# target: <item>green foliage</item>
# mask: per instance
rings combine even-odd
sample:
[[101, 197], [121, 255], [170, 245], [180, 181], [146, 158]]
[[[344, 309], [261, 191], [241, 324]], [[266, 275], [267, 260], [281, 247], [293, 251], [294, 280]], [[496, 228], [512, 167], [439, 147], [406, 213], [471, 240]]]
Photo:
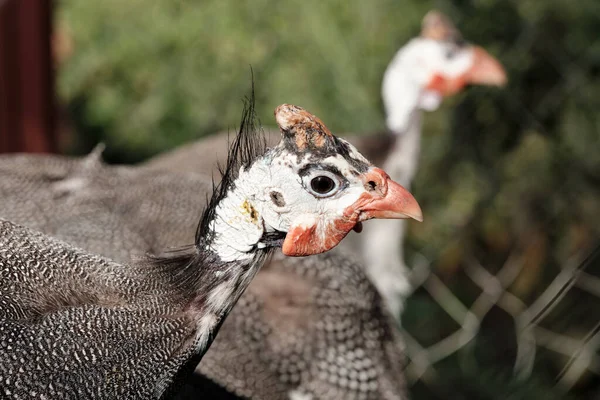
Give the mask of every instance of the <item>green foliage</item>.
[[382, 74], [391, 57], [404, 41], [417, 31], [426, 5], [407, 5], [392, 0], [381, 0], [371, 3], [360, 1], [274, 1], [204, 0], [200, 1], [146, 0], [119, 1], [111, 0], [91, 4], [78, 0], [63, 0], [58, 12], [59, 22], [67, 26], [75, 40], [75, 53], [62, 68], [59, 77], [59, 89], [62, 99], [69, 104], [76, 104], [80, 128], [101, 127], [101, 139], [125, 152], [147, 155], [217, 130], [234, 127], [239, 118], [240, 100], [250, 87], [250, 65], [254, 69], [260, 117], [271, 125], [274, 107], [284, 102], [300, 104], [324, 118], [333, 130], [365, 132], [383, 128], [383, 119], [379, 97]]

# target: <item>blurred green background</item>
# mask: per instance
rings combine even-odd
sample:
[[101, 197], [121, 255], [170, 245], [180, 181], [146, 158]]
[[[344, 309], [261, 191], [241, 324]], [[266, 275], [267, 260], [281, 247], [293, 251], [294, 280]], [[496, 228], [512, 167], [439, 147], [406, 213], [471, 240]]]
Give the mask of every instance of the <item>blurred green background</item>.
[[[425, 212], [425, 223], [411, 225], [408, 261], [426, 258], [437, 275], [468, 309], [481, 292], [464, 273], [465, 261], [474, 258], [493, 274], [516, 252], [524, 259], [525, 267], [508, 290], [530, 305], [564, 266], [569, 257], [592, 247], [600, 237], [600, 0], [460, 0], [456, 1], [328, 0], [201, 0], [106, 0], [99, 2], [60, 0], [56, 12], [57, 28], [70, 38], [72, 50], [60, 64], [57, 86], [73, 135], [65, 146], [70, 153], [84, 153], [100, 140], [107, 144], [106, 156], [110, 162], [138, 162], [154, 154], [218, 131], [234, 128], [238, 122], [242, 98], [249, 90], [250, 65], [254, 71], [258, 110], [264, 125], [273, 125], [273, 108], [284, 102], [301, 105], [322, 118], [334, 132], [367, 134], [385, 129], [380, 87], [384, 70], [396, 51], [418, 32], [422, 16], [434, 7], [449, 15], [467, 39], [485, 48], [503, 63], [510, 79], [506, 88], [472, 88], [446, 101], [441, 109], [425, 116], [421, 167], [412, 189]], [[591, 398], [600, 395], [597, 375], [587, 371], [568, 392], [553, 387], [568, 358], [540, 348], [531, 377], [520, 381], [513, 377], [515, 330], [511, 317], [496, 308], [486, 315], [477, 340], [437, 364], [435, 378], [421, 379], [412, 386], [413, 399], [446, 398], [472, 399]], [[425, 347], [437, 342], [458, 329], [426, 291], [418, 290], [408, 303], [403, 325]], [[566, 336], [581, 339], [600, 319], [600, 298], [572, 290], [545, 323]], [[597, 261], [586, 268], [589, 273], [600, 276]]]

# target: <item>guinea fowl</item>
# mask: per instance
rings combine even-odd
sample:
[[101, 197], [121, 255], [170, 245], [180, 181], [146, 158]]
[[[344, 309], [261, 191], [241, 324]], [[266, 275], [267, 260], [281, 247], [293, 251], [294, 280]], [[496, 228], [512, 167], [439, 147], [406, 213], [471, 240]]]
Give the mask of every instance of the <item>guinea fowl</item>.
[[[230, 398], [202, 376], [235, 394], [250, 399], [272, 400], [289, 398], [290, 394], [301, 394], [315, 398], [404, 399], [402, 344], [376, 290], [366, 277], [362, 266], [341, 255], [320, 254], [309, 257], [284, 258], [278, 251], [274, 259], [261, 269], [223, 325], [218, 336], [198, 367], [198, 373], [184, 388], [181, 397], [194, 398], [203, 395], [213, 398]], [[194, 236], [196, 215], [200, 215], [203, 207], [199, 193], [208, 193], [212, 188], [210, 177], [191, 173], [173, 173], [143, 168], [104, 165], [97, 150], [83, 159], [42, 155], [0, 155], [0, 202], [5, 205], [0, 211], [0, 216], [59, 238], [73, 245], [120, 262], [128, 262], [130, 257], [190, 242]]]
[[[460, 91], [468, 84], [501, 86], [506, 83], [506, 75], [500, 63], [482, 48], [467, 43], [448, 18], [438, 11], [431, 11], [423, 18], [420, 36], [412, 39], [398, 51], [385, 71], [382, 87], [382, 93], [388, 131], [377, 135], [347, 136], [348, 140], [377, 165], [382, 165], [392, 178], [408, 188], [417, 172], [421, 137], [422, 110], [432, 111], [438, 108], [444, 98]], [[342, 245], [337, 253], [343, 253], [357, 257], [365, 267], [368, 275], [382, 295], [392, 314], [399, 319], [404, 297], [411, 291], [403, 255], [403, 244], [406, 227], [405, 221], [373, 221], [362, 234], [349, 237]], [[220, 155], [211, 150], [227, 140], [227, 134], [223, 134], [196, 142], [156, 157], [144, 164], [150, 169], [177, 171], [209, 171]], [[271, 135], [267, 137], [273, 142], [276, 137]]]
[[262, 152], [250, 133], [254, 130], [252, 104], [245, 114], [240, 132], [232, 147], [223, 179], [202, 216], [194, 247], [129, 265], [123, 265], [87, 253], [57, 240], [6, 221], [0, 221], [0, 290], [0, 389], [6, 398], [51, 398], [62, 397], [127, 398], [165, 397], [194, 368], [212, 341], [221, 324], [272, 248], [281, 246], [286, 255], [310, 255], [330, 250], [365, 219], [419, 217], [421, 211], [411, 195], [363, 158], [350, 144], [333, 136], [317, 118], [298, 107], [283, 105], [275, 111], [283, 136], [281, 143], [270, 151]]

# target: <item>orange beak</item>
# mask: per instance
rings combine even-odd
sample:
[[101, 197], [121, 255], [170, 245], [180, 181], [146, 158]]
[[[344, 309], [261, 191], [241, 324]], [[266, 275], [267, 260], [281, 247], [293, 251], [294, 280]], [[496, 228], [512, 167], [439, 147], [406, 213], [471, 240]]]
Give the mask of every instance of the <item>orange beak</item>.
[[391, 180], [389, 176], [382, 170], [378, 168], [371, 168], [362, 178], [367, 190], [351, 205], [344, 210], [342, 217], [332, 220], [324, 216], [315, 219], [310, 223], [298, 224], [291, 227], [285, 238], [282, 248], [284, 254], [290, 256], [304, 256], [321, 253], [329, 250], [336, 246], [352, 229], [359, 231], [361, 222], [372, 218], [389, 219], [401, 219], [412, 218], [422, 222], [422, 212], [416, 200], [407, 190], [397, 183]]
[[507, 77], [504, 69], [498, 60], [491, 55], [482, 48], [477, 46], [471, 48], [474, 54], [472, 66], [461, 75], [451, 78], [441, 74], [434, 74], [426, 85], [426, 89], [437, 92], [443, 96], [449, 96], [458, 93], [468, 84], [492, 86], [504, 86], [507, 82]]
[[360, 197], [355, 203], [346, 210], [346, 212], [358, 211], [360, 214], [359, 220], [362, 221], [374, 218], [385, 219], [403, 219], [412, 218], [420, 222], [423, 220], [422, 211], [415, 198], [403, 187], [391, 179], [386, 172], [378, 168], [372, 168], [362, 177], [366, 187], [372, 189]]

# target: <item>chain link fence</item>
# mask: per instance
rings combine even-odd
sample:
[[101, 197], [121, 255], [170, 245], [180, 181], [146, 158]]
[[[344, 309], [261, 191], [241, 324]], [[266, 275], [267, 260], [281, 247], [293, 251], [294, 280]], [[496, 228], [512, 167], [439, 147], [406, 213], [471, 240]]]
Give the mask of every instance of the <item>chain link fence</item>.
[[440, 278], [432, 271], [430, 262], [423, 258], [414, 267], [411, 278], [414, 290], [421, 289], [451, 318], [459, 325], [458, 329], [438, 342], [428, 346], [422, 345], [407, 329], [403, 330], [409, 362], [406, 369], [407, 379], [412, 384], [420, 381], [435, 386], [438, 375], [435, 367], [437, 363], [464, 349], [476, 340], [484, 319], [494, 307], [501, 309], [513, 319], [516, 351], [513, 368], [515, 379], [528, 379], [533, 372], [537, 348], [542, 347], [566, 357], [567, 361], [563, 362], [555, 379], [557, 388], [565, 392], [571, 390], [587, 371], [600, 377], [600, 358], [597, 353], [600, 348], [600, 321], [580, 337], [572, 337], [543, 326], [542, 322], [573, 289], [577, 288], [600, 299], [600, 279], [586, 272], [586, 268], [600, 256], [600, 247], [598, 247], [584, 259], [587, 252], [582, 251], [568, 259], [564, 266], [534, 301], [528, 304], [510, 291], [510, 286], [526, 266], [522, 254], [515, 250], [496, 274], [492, 274], [473, 257], [465, 262], [465, 274], [482, 292], [470, 306], [465, 305]]

